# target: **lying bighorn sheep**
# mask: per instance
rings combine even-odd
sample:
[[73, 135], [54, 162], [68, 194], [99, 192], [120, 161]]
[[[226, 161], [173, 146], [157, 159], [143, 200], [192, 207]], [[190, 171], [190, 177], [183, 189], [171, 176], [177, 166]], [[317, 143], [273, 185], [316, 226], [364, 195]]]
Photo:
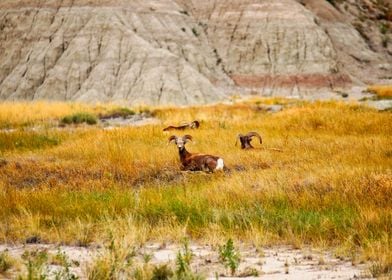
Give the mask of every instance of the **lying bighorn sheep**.
[[211, 155], [194, 153], [190, 153], [185, 149], [185, 145], [188, 141], [192, 140], [192, 135], [185, 135], [182, 137], [178, 137], [173, 135], [168, 138], [170, 144], [173, 140], [178, 147], [180, 158], [182, 165], [182, 170], [197, 171], [207, 171], [212, 172], [216, 170], [223, 170], [224, 166], [223, 159], [217, 156]]
[[245, 135], [239, 134], [237, 135], [236, 146], [239, 138], [240, 142], [241, 142], [241, 149], [250, 149], [254, 148], [251, 144], [252, 137], [257, 137], [259, 140], [261, 145], [262, 143], [262, 139], [260, 135], [256, 132], [250, 132]]
[[188, 123], [178, 126], [169, 126], [163, 129], [163, 131], [176, 130], [183, 130], [187, 128], [196, 129], [194, 128], [199, 128], [200, 124], [199, 121], [195, 120], [190, 123]]

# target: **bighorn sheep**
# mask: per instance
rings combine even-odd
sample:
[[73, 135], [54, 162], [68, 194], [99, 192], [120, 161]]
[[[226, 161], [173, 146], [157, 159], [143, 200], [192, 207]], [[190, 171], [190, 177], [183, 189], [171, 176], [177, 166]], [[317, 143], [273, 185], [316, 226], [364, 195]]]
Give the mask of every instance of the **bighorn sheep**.
[[163, 131], [176, 130], [185, 130], [187, 128], [195, 129], [199, 128], [200, 124], [199, 121], [195, 120], [190, 123], [183, 124], [179, 126], [169, 126], [163, 129]]
[[236, 146], [239, 139], [241, 143], [241, 149], [250, 149], [254, 148], [250, 143], [253, 137], [259, 138], [260, 144], [262, 144], [262, 139], [260, 135], [256, 132], [250, 132], [245, 135], [239, 134], [237, 135]]
[[205, 154], [190, 153], [185, 149], [185, 144], [193, 139], [191, 135], [185, 135], [182, 137], [178, 137], [173, 135], [168, 138], [170, 144], [173, 140], [178, 147], [180, 158], [182, 165], [182, 170], [197, 171], [207, 171], [212, 172], [216, 170], [223, 170], [224, 166], [223, 159], [217, 156]]

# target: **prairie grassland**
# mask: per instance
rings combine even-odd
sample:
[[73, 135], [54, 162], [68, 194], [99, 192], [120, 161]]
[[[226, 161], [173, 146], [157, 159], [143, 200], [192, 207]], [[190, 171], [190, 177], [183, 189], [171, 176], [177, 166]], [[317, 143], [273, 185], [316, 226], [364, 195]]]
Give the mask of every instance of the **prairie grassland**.
[[98, 104], [91, 106], [80, 103], [52, 102], [38, 101], [33, 103], [29, 102], [4, 102], [0, 103], [0, 128], [8, 128], [25, 127], [41, 125], [46, 126], [50, 126], [57, 122], [60, 119], [71, 114], [84, 112], [89, 114], [106, 113], [117, 107], [112, 104], [106, 105]]
[[392, 85], [375, 85], [368, 87], [368, 91], [377, 95], [378, 98], [385, 98], [389, 99], [392, 98]]
[[[105, 130], [97, 126], [66, 129], [17, 130], [13, 132], [0, 132], [0, 242], [22, 242], [33, 235], [42, 241], [82, 245], [105, 242], [114, 236], [121, 236], [129, 242], [142, 243], [148, 240], [163, 241], [177, 241], [185, 236], [215, 244], [230, 237], [258, 245], [279, 244], [291, 244], [300, 247], [305, 244], [323, 247], [332, 247], [341, 253], [352, 257], [359, 253], [362, 259], [375, 260], [385, 272], [392, 271], [392, 112], [380, 112], [353, 104], [331, 102], [299, 103], [273, 114], [260, 111], [255, 103], [185, 108], [156, 108], [153, 113], [163, 124]], [[201, 129], [184, 131], [194, 137], [194, 142], [187, 145], [189, 152], [206, 152], [222, 156], [230, 171], [211, 174], [180, 172], [178, 152], [174, 145], [167, 145], [168, 134], [161, 131], [164, 125], [194, 120], [201, 120]], [[68, 104], [0, 104], [7, 112], [0, 110], [0, 127], [18, 126], [26, 122], [44, 124], [80, 109], [95, 113], [108, 108]], [[237, 134], [256, 130], [262, 135], [264, 144], [251, 151], [243, 151], [234, 145]], [[278, 152], [267, 148], [278, 148], [284, 152]]]

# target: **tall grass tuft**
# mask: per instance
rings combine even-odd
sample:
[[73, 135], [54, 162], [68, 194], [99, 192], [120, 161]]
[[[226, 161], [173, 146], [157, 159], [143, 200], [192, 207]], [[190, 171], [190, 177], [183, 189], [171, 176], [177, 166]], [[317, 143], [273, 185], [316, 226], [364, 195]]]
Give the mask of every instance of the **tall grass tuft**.
[[82, 113], [77, 113], [70, 115], [68, 115], [62, 118], [61, 123], [65, 125], [66, 124], [80, 124], [85, 123], [91, 125], [97, 124], [97, 117], [89, 113], [81, 112]]
[[11, 258], [7, 252], [1, 252], [0, 255], [0, 275], [5, 275], [9, 269], [10, 270], [13, 267], [15, 262], [13, 258]]

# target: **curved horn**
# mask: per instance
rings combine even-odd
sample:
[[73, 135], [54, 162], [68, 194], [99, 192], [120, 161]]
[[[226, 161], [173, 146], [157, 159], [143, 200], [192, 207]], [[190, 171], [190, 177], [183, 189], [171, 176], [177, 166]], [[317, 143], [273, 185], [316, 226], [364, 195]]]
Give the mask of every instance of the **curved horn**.
[[172, 141], [177, 139], [177, 136], [173, 135], [168, 138], [169, 143], [173, 142]]
[[194, 120], [191, 124], [191, 128], [199, 128], [200, 124], [200, 122], [196, 120]]
[[244, 136], [242, 134], [238, 134], [236, 138], [235, 146], [237, 146], [238, 140], [239, 140]]
[[193, 139], [194, 138], [190, 135], [184, 135], [182, 138], [185, 143], [186, 143], [190, 140], [191, 142]]
[[262, 143], [262, 139], [260, 135], [256, 132], [248, 132], [246, 136], [251, 138], [252, 137], [257, 137], [259, 140], [261, 145]]

